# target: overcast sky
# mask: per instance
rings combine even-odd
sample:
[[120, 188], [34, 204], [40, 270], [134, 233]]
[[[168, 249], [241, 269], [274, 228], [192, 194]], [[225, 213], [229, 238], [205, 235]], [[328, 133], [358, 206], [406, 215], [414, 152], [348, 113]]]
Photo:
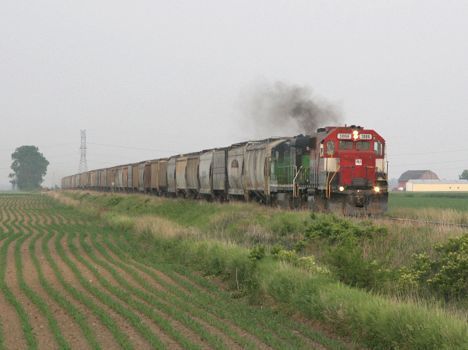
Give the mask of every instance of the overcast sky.
[[37, 145], [50, 162], [46, 185], [59, 182], [61, 176], [77, 172], [79, 163], [80, 129], [88, 129], [88, 168], [95, 168], [221, 146], [258, 136], [268, 136], [269, 130], [261, 131], [245, 123], [240, 95], [259, 82], [282, 82], [309, 86], [315, 94], [337, 105], [342, 113], [344, 122], [373, 128], [387, 140], [391, 177], [397, 177], [406, 169], [432, 169], [442, 178], [454, 179], [468, 164], [468, 1], [363, 1], [273, 1], [238, 0], [234, 1], [72, 0], [0, 0], [0, 184], [7, 184], [11, 154], [18, 145]]

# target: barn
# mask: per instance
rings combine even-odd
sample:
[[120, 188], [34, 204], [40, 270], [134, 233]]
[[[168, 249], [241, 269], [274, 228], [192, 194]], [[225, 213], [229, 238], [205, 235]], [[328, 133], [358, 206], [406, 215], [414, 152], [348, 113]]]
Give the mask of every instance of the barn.
[[409, 180], [406, 184], [405, 190], [409, 192], [468, 192], [468, 180]]
[[409, 180], [439, 180], [439, 178], [433, 171], [429, 170], [408, 170], [402, 174], [398, 180], [398, 189], [402, 191], [406, 189], [406, 185]]

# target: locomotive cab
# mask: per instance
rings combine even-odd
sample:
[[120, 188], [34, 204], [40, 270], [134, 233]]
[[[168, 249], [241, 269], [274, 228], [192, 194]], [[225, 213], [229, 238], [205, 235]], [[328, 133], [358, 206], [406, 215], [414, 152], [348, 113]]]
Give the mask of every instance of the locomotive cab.
[[318, 130], [317, 147], [318, 151], [311, 155], [312, 162], [311, 181], [314, 186], [309, 197], [315, 209], [332, 209], [332, 211], [341, 211], [346, 214], [378, 214], [386, 211], [388, 194], [387, 189], [387, 173], [385, 157], [385, 141], [376, 131], [356, 126], [344, 127], [326, 127]]

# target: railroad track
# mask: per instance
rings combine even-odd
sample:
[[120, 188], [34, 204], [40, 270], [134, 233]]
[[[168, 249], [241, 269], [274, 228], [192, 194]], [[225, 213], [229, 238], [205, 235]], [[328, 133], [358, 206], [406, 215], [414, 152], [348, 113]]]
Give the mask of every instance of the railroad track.
[[420, 219], [406, 218], [390, 216], [383, 216], [385, 217], [373, 219], [376, 220], [389, 220], [399, 222], [409, 222], [423, 224], [429, 225], [444, 226], [449, 226], [463, 228], [468, 228], [468, 224], [446, 222], [440, 221], [426, 220]]

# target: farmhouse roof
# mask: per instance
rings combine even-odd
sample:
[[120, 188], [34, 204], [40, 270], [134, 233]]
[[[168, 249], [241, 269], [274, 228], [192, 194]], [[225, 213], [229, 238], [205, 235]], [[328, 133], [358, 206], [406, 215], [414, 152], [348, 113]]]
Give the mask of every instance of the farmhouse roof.
[[407, 181], [413, 179], [439, 179], [437, 175], [433, 172], [430, 170], [408, 170], [401, 175], [398, 181], [401, 182]]

